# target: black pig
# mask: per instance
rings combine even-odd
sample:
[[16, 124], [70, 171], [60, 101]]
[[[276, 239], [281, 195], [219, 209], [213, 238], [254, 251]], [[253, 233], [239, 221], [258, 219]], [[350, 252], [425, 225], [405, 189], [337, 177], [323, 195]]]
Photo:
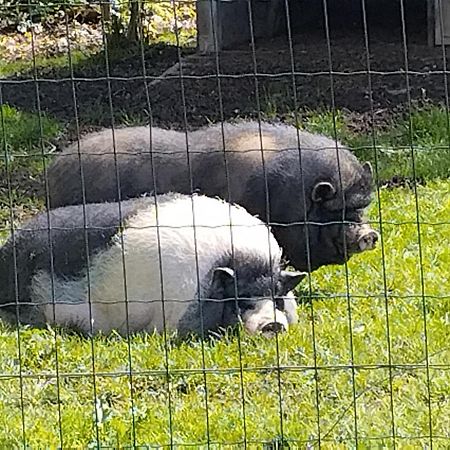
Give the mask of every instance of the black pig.
[[161, 193], [172, 191], [189, 194], [193, 190], [209, 196], [217, 196], [243, 206], [251, 213], [272, 224], [272, 229], [288, 260], [296, 269], [311, 271], [328, 264], [344, 264], [353, 254], [374, 248], [379, 234], [362, 221], [364, 210], [371, 203], [372, 189], [372, 170], [369, 163], [361, 164], [347, 148], [327, 137], [297, 130], [294, 126], [244, 121], [233, 124], [228, 123], [203, 128], [187, 134], [189, 160], [187, 156], [186, 135], [182, 132], [145, 127], [115, 129], [115, 147], [110, 129], [88, 135], [80, 140], [80, 157], [77, 143], [70, 145], [56, 159], [48, 170], [51, 207], [83, 202], [80, 160], [84, 178], [85, 198], [86, 202], [116, 201], [120, 198], [125, 199], [155, 191]]

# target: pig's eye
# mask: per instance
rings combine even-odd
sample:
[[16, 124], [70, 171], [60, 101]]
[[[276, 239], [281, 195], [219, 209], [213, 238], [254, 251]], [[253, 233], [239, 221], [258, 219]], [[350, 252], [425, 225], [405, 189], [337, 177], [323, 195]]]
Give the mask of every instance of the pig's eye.
[[257, 303], [256, 302], [250, 303], [252, 302], [246, 302], [244, 303], [240, 303], [240, 305], [239, 306], [241, 311], [245, 311], [252, 310], [256, 309], [257, 305]]
[[361, 219], [363, 215], [364, 212], [363, 209], [355, 209], [353, 210], [347, 211], [346, 216], [346, 220], [351, 221], [357, 222], [361, 221]]
[[275, 304], [277, 309], [281, 311], [284, 311], [284, 299], [282, 297], [279, 297], [275, 298]]

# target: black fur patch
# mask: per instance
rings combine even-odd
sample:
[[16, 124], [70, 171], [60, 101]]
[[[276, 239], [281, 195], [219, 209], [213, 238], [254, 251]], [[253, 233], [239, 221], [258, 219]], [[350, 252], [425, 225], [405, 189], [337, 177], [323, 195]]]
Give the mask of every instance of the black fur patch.
[[[279, 268], [274, 262], [272, 268], [269, 261], [259, 255], [243, 253], [236, 250], [233, 259], [228, 255], [221, 256], [212, 266], [206, 280], [203, 281], [200, 294], [200, 298], [214, 299], [219, 301], [204, 301], [200, 310], [200, 303], [193, 303], [181, 319], [179, 325], [180, 330], [185, 327], [201, 332], [201, 314], [203, 314], [203, 321], [204, 331], [215, 330], [219, 327], [226, 327], [237, 324], [238, 314], [250, 309], [255, 309], [259, 298], [266, 297], [277, 296], [279, 288]], [[216, 267], [226, 267], [234, 269], [237, 282], [237, 292], [238, 308], [236, 308], [235, 287], [233, 282], [219, 292], [214, 291], [211, 287], [210, 282], [213, 272]], [[224, 303], [219, 300], [230, 299]], [[196, 322], [199, 327], [193, 327]]]
[[[121, 222], [118, 203], [86, 204], [86, 224], [84, 220], [83, 209], [82, 205], [71, 206], [60, 208], [50, 211], [51, 232], [49, 236], [49, 223], [47, 213], [43, 212], [33, 218], [14, 233], [0, 250], [0, 304], [15, 303], [16, 299], [21, 303], [30, 301], [29, 294], [30, 283], [34, 274], [39, 271], [53, 272], [56, 277], [67, 279], [73, 279], [78, 277], [86, 270], [88, 259], [97, 253], [108, 248], [114, 235], [118, 234]], [[146, 198], [121, 202], [122, 224], [138, 212], [141, 207], [149, 207], [154, 202], [154, 198]], [[16, 310], [14, 306], [6, 308], [11, 311]], [[14, 264], [14, 246], [16, 259]], [[17, 280], [17, 295], [16, 292], [16, 278]]]

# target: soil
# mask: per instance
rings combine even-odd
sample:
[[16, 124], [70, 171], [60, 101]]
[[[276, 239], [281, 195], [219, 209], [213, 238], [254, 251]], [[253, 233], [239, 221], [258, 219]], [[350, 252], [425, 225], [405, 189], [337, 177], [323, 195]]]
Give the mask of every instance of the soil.
[[[295, 109], [322, 108], [342, 108], [348, 110], [354, 127], [361, 131], [371, 127], [372, 121], [383, 123], [393, 110], [404, 108], [411, 101], [430, 100], [434, 102], [445, 102], [447, 98], [447, 80], [442, 72], [446, 66], [442, 47], [427, 47], [425, 35], [415, 33], [408, 37], [406, 56], [400, 30], [390, 33], [373, 33], [369, 37], [370, 52], [367, 57], [363, 33], [341, 31], [331, 35], [330, 49], [323, 34], [296, 34], [292, 41], [292, 61], [289, 43], [286, 37], [257, 42], [255, 53], [248, 44], [233, 51], [224, 51], [220, 55], [202, 56], [191, 50], [178, 51], [175, 47], [155, 46], [146, 49], [142, 58], [140, 52], [132, 50], [127, 54], [123, 50], [118, 58], [111, 52], [108, 66], [103, 53], [96, 55], [90, 60], [74, 67], [73, 80], [68, 68], [46, 68], [38, 71], [36, 84], [31, 73], [3, 80], [3, 101], [21, 109], [38, 110], [37, 93], [40, 109], [74, 128], [75, 109], [82, 128], [94, 128], [98, 126], [111, 126], [113, 116], [116, 123], [152, 120], [154, 125], [181, 129], [198, 127], [207, 123], [237, 117], [258, 117], [258, 110], [280, 118]], [[158, 82], [152, 81], [181, 60], [181, 72], [178, 67]], [[147, 79], [144, 81], [142, 60], [144, 60]], [[368, 62], [372, 72], [368, 76]]]

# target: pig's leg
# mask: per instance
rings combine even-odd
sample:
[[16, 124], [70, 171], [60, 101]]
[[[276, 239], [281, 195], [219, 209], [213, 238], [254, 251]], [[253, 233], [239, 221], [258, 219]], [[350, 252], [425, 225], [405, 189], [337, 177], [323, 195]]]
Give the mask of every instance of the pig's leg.
[[293, 293], [289, 292], [285, 297], [281, 299], [276, 302], [278, 310], [283, 311], [285, 315], [289, 324], [295, 324], [298, 322], [297, 305], [296, 299]]

